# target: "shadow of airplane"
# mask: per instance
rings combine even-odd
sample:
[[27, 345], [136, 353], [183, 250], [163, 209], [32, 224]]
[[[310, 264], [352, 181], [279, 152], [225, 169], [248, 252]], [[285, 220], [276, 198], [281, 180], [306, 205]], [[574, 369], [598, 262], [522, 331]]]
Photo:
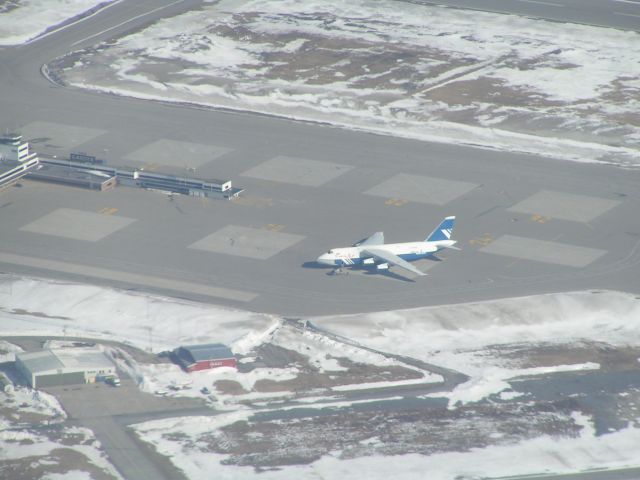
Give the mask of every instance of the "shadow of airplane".
[[308, 261], [301, 265], [303, 268], [319, 270], [328, 270], [325, 274], [329, 276], [340, 275], [346, 275], [350, 272], [356, 272], [361, 275], [381, 275], [396, 280], [415, 283], [415, 280], [396, 273], [390, 270], [379, 270], [371, 266], [357, 266], [343, 267], [342, 273], [337, 273], [336, 268], [331, 266], [320, 264], [314, 261]]
[[321, 270], [330, 269], [334, 269], [334, 267], [326, 265], [321, 264], [315, 261], [306, 261], [308, 262], [304, 262], [301, 266], [304, 268], [313, 269], [323, 269]]

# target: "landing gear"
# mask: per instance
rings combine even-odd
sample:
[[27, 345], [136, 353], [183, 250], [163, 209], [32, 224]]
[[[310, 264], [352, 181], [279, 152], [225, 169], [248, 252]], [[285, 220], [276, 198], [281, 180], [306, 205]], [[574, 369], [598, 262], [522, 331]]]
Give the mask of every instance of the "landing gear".
[[335, 268], [330, 272], [327, 274], [331, 275], [341, 275], [349, 273], [341, 266], [339, 266]]

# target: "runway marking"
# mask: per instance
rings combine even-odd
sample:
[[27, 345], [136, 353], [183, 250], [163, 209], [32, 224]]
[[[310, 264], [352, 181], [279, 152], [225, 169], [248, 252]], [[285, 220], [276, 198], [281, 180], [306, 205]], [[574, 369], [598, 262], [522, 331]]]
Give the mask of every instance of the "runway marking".
[[621, 3], [636, 5], [636, 6], [640, 5], [640, 2], [637, 0], [613, 0], [614, 2]]
[[549, 217], [545, 217], [537, 214], [535, 214], [530, 217], [530, 221], [535, 222], [542, 224], [543, 224], [549, 221], [550, 219]]
[[100, 209], [99, 212], [100, 213], [106, 215], [111, 215], [115, 214], [118, 210], [117, 208], [107, 207]]
[[468, 242], [470, 245], [474, 245], [485, 246], [489, 244], [493, 241], [491, 234], [487, 233], [485, 233], [485, 234], [478, 238], [469, 240]]
[[385, 205], [394, 206], [398, 206], [396, 207], [402, 206], [408, 203], [408, 200], [400, 198], [392, 198], [385, 201]]
[[245, 291], [216, 287], [189, 282], [112, 270], [84, 265], [0, 252], [0, 263], [4, 263], [29, 267], [33, 268], [97, 278], [173, 291], [184, 293], [193, 293], [204, 296], [221, 298], [244, 302], [249, 302], [256, 298], [258, 294]]
[[244, 195], [239, 197], [235, 197], [231, 199], [231, 203], [236, 205], [254, 207], [259, 208], [270, 207], [274, 205], [274, 202], [272, 198], [262, 197], [255, 197]]
[[640, 18], [640, 15], [636, 14], [623, 13], [619, 12], [614, 12], [613, 11], [614, 15], [626, 16]]
[[537, 0], [514, 0], [523, 3], [537, 4], [540, 5], [558, 7], [565, 7], [565, 5], [549, 2]]
[[59, 28], [49, 31], [42, 35], [36, 37], [26, 42], [25, 44], [30, 44], [54, 34], [65, 29], [77, 24], [90, 18], [117, 4], [119, 2], [114, 2], [102, 8], [98, 9], [93, 13], [87, 16], [80, 17], [79, 19], [69, 24], [65, 24]]
[[149, 11], [128, 19], [120, 24], [116, 25], [102, 31], [89, 36], [75, 42], [70, 45], [75, 46], [87, 40], [89, 40], [108, 32], [133, 21], [143, 17], [183, 2], [185, 0], [179, 0], [169, 4]]

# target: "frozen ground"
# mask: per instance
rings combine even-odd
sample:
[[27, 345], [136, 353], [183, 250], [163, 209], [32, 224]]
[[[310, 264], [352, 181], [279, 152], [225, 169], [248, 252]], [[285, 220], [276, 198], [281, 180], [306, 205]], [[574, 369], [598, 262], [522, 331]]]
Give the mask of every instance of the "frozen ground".
[[221, 410], [237, 409], [241, 405], [257, 405], [285, 402], [291, 400], [307, 402], [317, 401], [321, 396], [328, 402], [328, 397], [338, 397], [341, 393], [360, 389], [385, 388], [408, 385], [425, 385], [443, 382], [441, 376], [359, 348], [333, 341], [316, 333], [304, 331], [279, 322], [257, 335], [251, 333], [231, 344], [231, 348], [240, 359], [239, 370], [231, 368], [220, 368], [188, 374], [173, 363], [147, 363], [137, 362], [123, 351], [112, 347], [106, 348], [120, 368], [136, 380], [143, 391], [170, 396], [187, 396], [205, 398], [212, 407]]
[[[601, 437], [595, 437], [588, 421], [578, 414], [568, 420], [574, 427], [574, 435], [559, 438], [544, 435], [512, 444], [497, 445], [460, 452], [432, 453], [395, 453], [391, 462], [384, 452], [385, 442], [398, 443], [410, 450], [411, 446], [403, 442], [397, 429], [389, 428], [388, 432], [401, 438], [384, 438], [384, 433], [376, 432], [368, 438], [362, 438], [356, 448], [342, 449], [339, 440], [334, 444], [337, 448], [308, 465], [290, 465], [286, 468], [263, 468], [258, 470], [237, 464], [231, 455], [216, 454], [211, 452], [221, 445], [225, 450], [234, 452], [247, 446], [239, 443], [232, 427], [236, 425], [241, 432], [252, 428], [251, 419], [244, 413], [208, 418], [190, 418], [161, 420], [140, 425], [137, 430], [143, 439], [153, 444], [162, 453], [166, 455], [193, 480], [208, 478], [214, 470], [218, 479], [301, 479], [330, 478], [353, 479], [359, 478], [380, 479], [388, 478], [423, 479], [427, 471], [430, 479], [439, 480], [485, 478], [551, 472], [574, 472], [597, 468], [638, 466], [636, 443], [640, 440], [640, 429], [630, 428]], [[336, 435], [327, 419], [315, 428], [306, 423], [307, 436], [294, 424], [285, 425], [292, 431], [279, 439], [280, 451], [301, 452], [306, 445], [308, 452], [317, 440]], [[457, 422], [458, 428], [465, 428], [468, 436], [473, 437], [479, 433], [492, 435], [481, 425], [479, 430], [473, 422]], [[252, 431], [256, 445], [267, 442], [278, 424], [264, 431]], [[441, 432], [427, 431], [423, 436], [428, 438]], [[352, 457], [357, 449], [368, 454]], [[493, 442], [500, 438], [500, 433], [493, 431]], [[363, 436], [370, 432], [363, 428]], [[522, 417], [523, 423], [530, 419]]]
[[89, 429], [64, 426], [65, 414], [55, 398], [45, 393], [18, 386], [5, 392], [0, 391], [0, 477], [7, 479], [65, 479], [69, 480], [92, 479], [121, 479], [120, 475], [109, 463], [100, 449], [100, 445]]
[[[637, 386], [623, 391], [611, 388], [604, 410], [614, 410], [620, 427], [595, 429], [594, 422], [603, 423], [593, 408], [595, 399], [576, 392], [566, 396], [559, 392], [545, 400], [517, 390], [518, 378], [539, 379], [543, 388], [549, 372], [587, 372], [603, 370], [615, 377], [617, 372], [637, 371], [640, 352], [640, 298], [616, 292], [579, 292], [462, 305], [315, 319], [313, 323], [377, 349], [402, 354], [455, 368], [472, 376], [470, 382], [461, 385], [448, 395], [449, 410], [426, 403], [421, 405], [393, 399], [385, 406], [311, 404], [304, 410], [236, 412], [210, 419], [198, 418], [164, 420], [138, 425], [138, 433], [193, 478], [204, 478], [213, 470], [223, 478], [362, 478], [364, 472], [368, 478], [422, 478], [426, 470], [433, 479], [467, 478], [540, 473], [565, 473], [592, 469], [640, 466], [634, 445], [640, 438], [640, 391]], [[560, 383], [574, 383], [580, 377], [556, 377]], [[523, 459], [514, 465], [513, 458]]]
[[66, 56], [48, 65], [57, 77], [69, 85], [132, 96], [248, 110], [427, 140], [470, 144], [515, 151], [523, 151], [580, 161], [599, 161], [630, 166], [640, 165], [640, 75], [632, 66], [640, 63], [640, 34], [611, 29], [543, 21], [512, 16], [412, 4], [408, 2], [360, 0], [222, 0], [173, 18], [166, 19], [118, 40]]
[[89, 14], [95, 9], [113, 2], [117, 0], [0, 0], [0, 45], [16, 45], [26, 43], [59, 26], [65, 25], [75, 18]]
[[0, 363], [11, 362], [15, 360], [15, 354], [23, 350], [21, 348], [6, 341], [0, 340]]
[[172, 349], [180, 345], [217, 342], [231, 343], [251, 331], [263, 331], [278, 320], [271, 316], [178, 300], [160, 296], [146, 295], [92, 286], [9, 276], [0, 276], [0, 314], [3, 335], [68, 336], [86, 337], [121, 341], [144, 350], [156, 352]]
[[[166, 455], [192, 479], [209, 478], [213, 471], [221, 478], [362, 478], [363, 471], [373, 479], [393, 475], [408, 478], [422, 478], [425, 469], [434, 473], [430, 479], [566, 471], [639, 465], [635, 446], [640, 439], [640, 383], [634, 380], [626, 386], [620, 381], [636, 378], [640, 363], [640, 298], [618, 292], [579, 292], [391, 312], [310, 319], [313, 324], [334, 333], [328, 336], [278, 318], [95, 287], [5, 276], [0, 284], [0, 316], [5, 334], [59, 335], [66, 327], [67, 335], [92, 336], [129, 342], [148, 349], [150, 344], [148, 327], [153, 326], [155, 352], [191, 340], [189, 322], [198, 322], [202, 330], [201, 341], [218, 341], [217, 332], [223, 331], [240, 356], [242, 373], [224, 369], [189, 376], [168, 363], [140, 363], [117, 348], [120, 364], [138, 378], [144, 390], [166, 389], [169, 395], [203, 395], [198, 390], [206, 385], [211, 390], [210, 405], [225, 412], [211, 417], [165, 419], [141, 424], [136, 427], [142, 438]], [[399, 385], [408, 386], [423, 373], [377, 353], [377, 350], [402, 355], [461, 371], [472, 378], [452, 391], [410, 397], [403, 395], [382, 399], [365, 391], [361, 397], [343, 397], [342, 385], [354, 392], [352, 375], [362, 373], [353, 366], [368, 365], [376, 378], [359, 378], [367, 386], [389, 380], [384, 371], [406, 375]], [[575, 383], [588, 386], [589, 374], [598, 381], [614, 380], [600, 393], [558, 393], [545, 396], [552, 386]], [[513, 465], [512, 457], [527, 459]], [[6, 356], [16, 349], [5, 345]], [[228, 330], [217, 326], [228, 321]]]
[[524, 375], [533, 375], [557, 371], [599, 369], [599, 356], [584, 352], [597, 350], [598, 344], [622, 348], [640, 346], [640, 300], [633, 295], [614, 292], [577, 292], [527, 297], [475, 303], [356, 315], [316, 318], [313, 323], [323, 328], [379, 350], [389, 351], [441, 365], [467, 374], [472, 378], [449, 394], [450, 405], [478, 400], [509, 388], [508, 379]]
[[140, 349], [156, 352], [171, 350], [181, 345], [222, 342], [230, 345], [235, 354], [241, 355], [241, 375], [234, 369], [223, 368], [189, 375], [172, 363], [140, 361], [124, 350], [114, 347], [105, 347], [120, 367], [131, 375], [144, 391], [180, 396], [202, 396], [201, 389], [206, 386], [212, 393], [211, 402], [219, 408], [242, 402], [307, 395], [314, 389], [326, 393], [380, 385], [400, 385], [408, 383], [435, 383], [443, 381], [441, 376], [405, 365], [401, 362], [306, 331], [282, 325], [282, 319], [271, 316], [182, 301], [174, 299], [90, 286], [7, 276], [0, 283], [0, 318], [3, 336], [19, 335], [84, 337], [119, 341]]

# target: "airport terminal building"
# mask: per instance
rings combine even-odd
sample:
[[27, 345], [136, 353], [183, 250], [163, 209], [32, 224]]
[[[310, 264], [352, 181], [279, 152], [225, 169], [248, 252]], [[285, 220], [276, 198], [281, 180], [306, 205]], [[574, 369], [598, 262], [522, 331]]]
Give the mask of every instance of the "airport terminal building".
[[16, 368], [24, 376], [31, 387], [35, 389], [51, 386], [91, 383], [95, 382], [97, 376], [116, 375], [116, 367], [102, 351], [95, 349], [49, 349], [35, 352], [28, 352], [16, 354]]

